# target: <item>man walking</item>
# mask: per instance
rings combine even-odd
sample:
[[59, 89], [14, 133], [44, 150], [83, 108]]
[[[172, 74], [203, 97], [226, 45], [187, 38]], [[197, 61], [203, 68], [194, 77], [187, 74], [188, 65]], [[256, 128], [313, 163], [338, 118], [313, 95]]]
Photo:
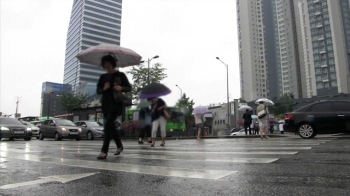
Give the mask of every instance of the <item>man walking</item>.
[[203, 116], [199, 114], [194, 114], [195, 119], [195, 123], [198, 130], [197, 140], [200, 140], [201, 132], [201, 131], [203, 127], [203, 122], [202, 120]]
[[269, 124], [268, 123], [268, 114], [269, 112], [267, 107], [265, 106], [263, 101], [260, 101], [259, 104], [260, 104], [257, 108], [258, 119], [259, 123], [261, 139], [263, 139], [265, 137], [266, 139], [270, 138], [266, 135], [268, 135]]
[[246, 114], [245, 112], [243, 116], [244, 122], [244, 127], [246, 136], [247, 134], [247, 130], [249, 127], [249, 135], [253, 134], [251, 132], [251, 126], [250, 126], [252, 122], [252, 119], [251, 114], [250, 114], [248, 109], [246, 109]]

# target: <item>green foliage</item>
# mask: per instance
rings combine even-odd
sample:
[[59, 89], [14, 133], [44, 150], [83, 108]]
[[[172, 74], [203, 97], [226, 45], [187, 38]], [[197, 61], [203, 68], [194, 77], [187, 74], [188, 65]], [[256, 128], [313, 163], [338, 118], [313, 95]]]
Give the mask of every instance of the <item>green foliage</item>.
[[242, 98], [239, 98], [239, 102], [242, 103], [247, 103], [247, 101]]
[[132, 92], [132, 99], [136, 102], [139, 98], [139, 94], [142, 90], [148, 83], [148, 71], [149, 73], [149, 77], [150, 83], [155, 82], [159, 83], [168, 76], [165, 72], [166, 68], [162, 68], [162, 64], [158, 63], [155, 63], [149, 70], [147, 66], [142, 65], [138, 67], [132, 67], [132, 70], [128, 71], [127, 73], [132, 75], [133, 85]]
[[193, 112], [193, 107], [195, 103], [193, 100], [192, 98], [192, 100], [188, 97], [187, 97], [185, 93], [184, 93], [181, 98], [181, 99], [178, 100], [176, 104], [176, 107], [185, 108], [187, 108], [188, 109], [186, 114], [184, 115], [187, 116], [191, 116], [192, 110]]
[[73, 109], [83, 107], [81, 106], [88, 103], [88, 98], [89, 98], [88, 94], [84, 94], [78, 93], [79, 94], [69, 93], [65, 93], [61, 96], [60, 101], [64, 110], [68, 112], [66, 113], [72, 113], [73, 111]]

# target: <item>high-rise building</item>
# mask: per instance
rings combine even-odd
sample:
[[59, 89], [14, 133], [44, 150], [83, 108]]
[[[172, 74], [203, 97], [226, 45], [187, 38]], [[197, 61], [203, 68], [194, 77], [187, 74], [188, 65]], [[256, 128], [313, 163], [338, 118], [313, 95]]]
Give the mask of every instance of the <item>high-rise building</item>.
[[262, 97], [266, 97], [267, 95], [266, 78], [267, 80], [265, 52], [266, 51], [265, 44], [263, 17], [263, 4], [261, 0], [237, 0], [237, 12], [239, 44], [240, 70], [240, 75], [241, 95], [243, 99], [250, 101]]
[[[104, 72], [101, 67], [94, 66], [80, 63], [76, 57], [76, 56], [80, 51], [88, 48], [88, 47], [97, 45], [101, 43], [107, 43], [120, 45], [121, 18], [122, 12], [122, 0], [74, 0], [68, 32], [66, 45], [66, 49], [64, 73], [64, 83], [73, 85], [73, 91], [77, 91], [80, 85], [86, 86], [84, 87], [95, 86], [100, 75]], [[88, 92], [91, 90], [84, 90]]]
[[241, 95], [244, 100], [249, 101], [264, 97], [271, 98], [277, 98], [285, 94], [294, 94], [295, 97], [301, 97], [302, 92], [298, 46], [294, 7], [293, 0], [237, 0], [238, 25], [240, 60], [241, 88]]
[[40, 116], [48, 116], [46, 115], [53, 116], [60, 115], [68, 112], [64, 111], [61, 103], [60, 100], [61, 95], [66, 92], [71, 92], [72, 89], [72, 85], [68, 84], [64, 84], [49, 82], [45, 82], [42, 84], [41, 103], [40, 112]]
[[350, 0], [297, 0], [295, 6], [298, 13], [297, 18], [299, 27], [298, 34], [300, 38], [299, 41], [302, 45], [300, 52], [302, 61], [301, 70], [305, 71], [303, 76], [307, 97], [314, 96], [323, 96], [340, 94], [349, 92], [349, 81], [350, 57], [347, 52], [350, 51]]

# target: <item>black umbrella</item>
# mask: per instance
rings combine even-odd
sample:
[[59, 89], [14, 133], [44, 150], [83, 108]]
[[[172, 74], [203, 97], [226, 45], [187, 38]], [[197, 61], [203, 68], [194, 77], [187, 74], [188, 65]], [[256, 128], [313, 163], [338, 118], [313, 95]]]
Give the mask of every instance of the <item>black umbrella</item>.
[[166, 95], [171, 93], [171, 90], [169, 88], [162, 84], [158, 83], [151, 83], [143, 88], [140, 94], [140, 98], [144, 99], [151, 98], [155, 98]]

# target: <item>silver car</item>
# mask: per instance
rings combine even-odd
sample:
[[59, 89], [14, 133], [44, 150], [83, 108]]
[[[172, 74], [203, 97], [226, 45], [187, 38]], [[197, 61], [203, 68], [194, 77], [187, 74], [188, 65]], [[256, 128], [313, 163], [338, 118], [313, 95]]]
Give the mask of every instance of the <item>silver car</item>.
[[62, 140], [63, 138], [74, 139], [78, 141], [81, 140], [82, 134], [82, 129], [76, 126], [72, 121], [64, 119], [52, 119], [50, 120], [45, 120], [40, 129], [39, 135], [39, 139], [42, 140], [45, 138], [53, 138], [56, 140]]
[[104, 137], [104, 133], [103, 128], [104, 130], [103, 124], [99, 123], [100, 122], [90, 121], [79, 121], [74, 124], [82, 129], [82, 136], [83, 138], [87, 138], [88, 140], [92, 140], [95, 138], [102, 138]]
[[25, 121], [21, 121], [22, 123], [23, 124], [31, 128], [32, 132], [32, 137], [36, 137], [36, 139], [39, 139], [39, 134], [40, 128], [29, 122]]

